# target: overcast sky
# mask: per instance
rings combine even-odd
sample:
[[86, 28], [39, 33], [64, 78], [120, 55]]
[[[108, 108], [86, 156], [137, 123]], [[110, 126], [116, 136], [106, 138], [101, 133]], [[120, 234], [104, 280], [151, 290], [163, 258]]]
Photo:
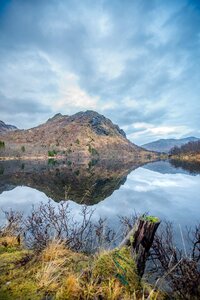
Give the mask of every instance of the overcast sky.
[[151, 0], [71, 0], [0, 0], [0, 120], [24, 128], [36, 126], [58, 112], [69, 115], [82, 110], [91, 109], [103, 114], [124, 129], [130, 139], [135, 143], [140, 144], [160, 138], [177, 137], [192, 135], [200, 137], [200, 1], [178, 0], [157, 1]]

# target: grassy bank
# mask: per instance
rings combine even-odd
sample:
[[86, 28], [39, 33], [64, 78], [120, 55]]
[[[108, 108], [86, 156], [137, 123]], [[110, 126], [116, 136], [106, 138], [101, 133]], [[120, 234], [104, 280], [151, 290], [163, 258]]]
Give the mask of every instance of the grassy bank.
[[71, 300], [76, 299], [108, 299], [112, 300], [119, 299], [129, 300], [140, 299], [165, 299], [162, 293], [153, 290], [148, 284], [141, 281], [137, 274], [134, 262], [127, 247], [120, 250], [106, 251], [93, 255], [87, 255], [71, 251], [61, 242], [57, 240], [53, 241], [44, 249], [40, 253], [25, 249], [25, 247], [18, 245], [16, 238], [7, 236], [0, 239], [0, 300], [15, 299], [31, 300], [42, 299], [67, 299]]
[[190, 162], [200, 162], [200, 154], [183, 154], [179, 155], [171, 155], [170, 158], [171, 159], [183, 161]]

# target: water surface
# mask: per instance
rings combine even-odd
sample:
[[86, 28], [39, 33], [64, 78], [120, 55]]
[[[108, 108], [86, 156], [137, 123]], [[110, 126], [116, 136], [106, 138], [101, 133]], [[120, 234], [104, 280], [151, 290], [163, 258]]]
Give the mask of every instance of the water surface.
[[[87, 165], [79, 165], [53, 161], [45, 162], [35, 162], [10, 161], [8, 162], [0, 162], [0, 208], [4, 210], [12, 209], [24, 211], [26, 215], [30, 212], [32, 205], [38, 205], [41, 201], [46, 202], [50, 199], [56, 206], [59, 201], [69, 201], [70, 208], [73, 214], [78, 218], [82, 204], [86, 204], [91, 206], [95, 209], [94, 218], [100, 217], [106, 217], [113, 227], [117, 226], [118, 218], [119, 215], [127, 216], [136, 213], [148, 213], [173, 222], [176, 228], [183, 228], [186, 226], [193, 226], [199, 222], [200, 208], [200, 167], [176, 162], [161, 161], [142, 165], [139, 161], [132, 164], [125, 164], [121, 162], [109, 163], [93, 161]], [[4, 220], [4, 214], [0, 210], [0, 218], [2, 224]]]

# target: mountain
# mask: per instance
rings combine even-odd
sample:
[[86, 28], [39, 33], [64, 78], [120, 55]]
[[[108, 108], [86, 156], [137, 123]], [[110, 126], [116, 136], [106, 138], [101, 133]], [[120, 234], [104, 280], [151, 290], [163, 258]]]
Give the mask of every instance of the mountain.
[[159, 152], [169, 153], [169, 152], [174, 146], [178, 146], [179, 147], [189, 142], [194, 141], [198, 141], [199, 139], [195, 137], [186, 137], [188, 138], [178, 139], [160, 139], [156, 141], [142, 145], [142, 147], [150, 151], [154, 151]]
[[8, 131], [16, 130], [18, 128], [16, 127], [15, 126], [6, 124], [2, 121], [0, 121], [0, 134]]
[[73, 160], [73, 156], [78, 160], [96, 158], [123, 159], [130, 160], [136, 157], [149, 156], [150, 153], [130, 142], [126, 137], [124, 131], [105, 117], [94, 111], [78, 112], [71, 116], [57, 114], [45, 123], [33, 128], [26, 130], [17, 130], [9, 132], [5, 134], [0, 134], [0, 141], [2, 141], [4, 146], [0, 151], [0, 156], [16, 157], [18, 158], [23, 156], [32, 157], [65, 156]]

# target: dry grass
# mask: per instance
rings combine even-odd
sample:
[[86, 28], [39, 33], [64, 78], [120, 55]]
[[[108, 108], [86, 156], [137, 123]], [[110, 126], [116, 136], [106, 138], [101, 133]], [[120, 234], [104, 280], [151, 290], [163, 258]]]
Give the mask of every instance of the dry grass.
[[46, 288], [52, 290], [54, 290], [59, 285], [58, 283], [61, 276], [65, 273], [66, 276], [67, 267], [69, 266], [69, 262], [71, 259], [72, 254], [73, 256], [73, 252], [67, 249], [64, 244], [65, 243], [60, 240], [56, 240], [54, 239], [53, 241], [49, 243], [47, 247], [42, 251], [41, 255], [40, 260], [42, 263], [40, 270], [38, 271], [36, 275], [36, 279], [38, 280], [38, 286], [41, 288]]
[[3, 236], [5, 237], [0, 237], [0, 246], [9, 247], [17, 247], [19, 244], [16, 237], [14, 236]]
[[80, 299], [82, 293], [82, 289], [80, 285], [79, 280], [75, 275], [71, 274], [66, 278], [63, 280], [62, 285], [56, 294], [55, 299], [64, 300], [71, 300]]
[[43, 251], [41, 255], [41, 257], [42, 261], [47, 262], [56, 261], [54, 260], [62, 259], [67, 253], [69, 251], [65, 246], [63, 241], [54, 239], [55, 240], [51, 241]]
[[[0, 287], [0, 299], [10, 300], [19, 299], [43, 299], [44, 295], [49, 295], [51, 299], [62, 300], [92, 300], [96, 299], [109, 300], [158, 300], [162, 299], [160, 294], [156, 295], [153, 291], [145, 289], [145, 294], [143, 291], [143, 285], [140, 281], [135, 271], [135, 265], [130, 256], [128, 249], [103, 252], [98, 255], [92, 256], [87, 256], [83, 254], [74, 252], [65, 247], [65, 244], [59, 240], [54, 240], [38, 255], [33, 256], [27, 263], [24, 263], [27, 253], [23, 254], [19, 262], [19, 254], [17, 255], [18, 259], [14, 259], [14, 253], [0, 254], [0, 261], [4, 259], [2, 266], [2, 275]], [[7, 265], [12, 266], [12, 270], [6, 269]], [[124, 276], [125, 282], [121, 281]], [[18, 248], [18, 252], [23, 250]], [[8, 286], [7, 282], [12, 282]], [[9, 263], [6, 263], [6, 258]]]
[[105, 282], [102, 286], [102, 289], [105, 299], [112, 300], [121, 299], [119, 298], [123, 295], [124, 291], [123, 287], [121, 286], [119, 282], [112, 278], [113, 279], [110, 279], [106, 285]]
[[38, 282], [39, 289], [40, 288], [45, 288], [49, 290], [53, 290], [58, 286], [57, 283], [58, 280], [62, 274], [62, 266], [64, 266], [60, 263], [55, 262], [57, 261], [53, 261], [51, 262], [43, 263], [41, 268], [36, 275], [36, 279]]

